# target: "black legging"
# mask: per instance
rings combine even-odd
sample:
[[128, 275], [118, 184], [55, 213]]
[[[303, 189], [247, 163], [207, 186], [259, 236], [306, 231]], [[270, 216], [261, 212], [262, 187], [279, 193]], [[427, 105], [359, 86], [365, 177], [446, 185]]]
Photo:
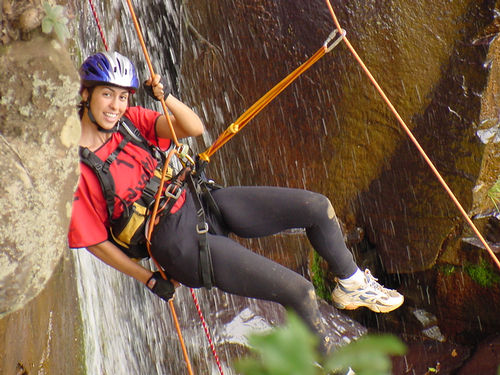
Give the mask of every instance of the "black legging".
[[[278, 302], [284, 306], [293, 308], [314, 331], [321, 334], [323, 330], [321, 324], [313, 286], [305, 278], [293, 271], [267, 258], [255, 253], [229, 238], [224, 234], [231, 232], [243, 238], [254, 238], [275, 234], [287, 229], [298, 228], [305, 228], [309, 240], [315, 249], [329, 264], [333, 273], [342, 278], [352, 275], [357, 267], [350, 252], [346, 247], [339, 224], [329, 200], [325, 196], [305, 190], [273, 187], [231, 187], [213, 191], [212, 194], [222, 214], [224, 224], [218, 222], [209, 214], [210, 231], [208, 238], [212, 259], [215, 286], [226, 292], [242, 296]], [[198, 236], [195, 229], [197, 222], [193, 200], [188, 191], [186, 202], [178, 212], [162, 219], [153, 236], [153, 254], [171, 277], [185, 285], [199, 288], [202, 284], [198, 270], [199, 259]]]

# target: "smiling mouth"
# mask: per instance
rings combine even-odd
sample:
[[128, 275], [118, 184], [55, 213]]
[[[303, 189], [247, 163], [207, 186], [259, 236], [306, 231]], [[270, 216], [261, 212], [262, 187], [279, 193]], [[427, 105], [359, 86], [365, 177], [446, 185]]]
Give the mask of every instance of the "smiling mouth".
[[112, 113], [104, 112], [104, 116], [109, 119], [111, 120], [115, 120], [117, 118], [118, 114], [114, 113]]

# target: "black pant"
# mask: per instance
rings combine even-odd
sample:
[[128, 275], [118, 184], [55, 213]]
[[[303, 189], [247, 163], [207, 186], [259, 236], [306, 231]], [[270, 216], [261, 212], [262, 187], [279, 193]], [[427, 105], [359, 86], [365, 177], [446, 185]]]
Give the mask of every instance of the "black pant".
[[[342, 278], [352, 275], [357, 267], [350, 252], [346, 247], [340, 227], [330, 202], [325, 196], [305, 190], [273, 187], [231, 187], [213, 191], [212, 195], [222, 214], [224, 223], [217, 222], [214, 217], [209, 215], [209, 225], [211, 229], [208, 238], [212, 259], [215, 286], [226, 292], [242, 296], [278, 302], [284, 306], [293, 308], [315, 332], [322, 331], [319, 317], [319, 313], [312, 284], [299, 274], [271, 260], [255, 253], [229, 238], [224, 233], [231, 232], [243, 238], [254, 238], [275, 234], [286, 229], [305, 228], [309, 240], [315, 249], [329, 264], [334, 274]], [[186, 202], [178, 212], [162, 219], [153, 236], [153, 254], [170, 276], [185, 285], [199, 288], [202, 284], [198, 270], [199, 259], [198, 238], [196, 231], [197, 220], [193, 201], [188, 191]]]

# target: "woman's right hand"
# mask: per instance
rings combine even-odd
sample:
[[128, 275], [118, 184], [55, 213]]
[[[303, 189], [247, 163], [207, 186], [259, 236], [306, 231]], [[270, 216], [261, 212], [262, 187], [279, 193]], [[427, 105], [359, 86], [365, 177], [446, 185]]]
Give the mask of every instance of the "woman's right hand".
[[167, 302], [172, 299], [175, 292], [175, 285], [169, 280], [164, 279], [159, 271], [155, 271], [152, 275], [146, 284], [149, 289], [155, 294]]

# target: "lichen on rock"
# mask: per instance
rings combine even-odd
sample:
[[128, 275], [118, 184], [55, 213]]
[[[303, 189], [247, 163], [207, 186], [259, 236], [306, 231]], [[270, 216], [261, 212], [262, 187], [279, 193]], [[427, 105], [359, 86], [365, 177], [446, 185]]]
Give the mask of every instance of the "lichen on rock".
[[3, 68], [0, 74], [0, 80], [4, 83], [0, 89], [0, 203], [0, 219], [3, 224], [0, 231], [0, 317], [20, 308], [34, 297], [44, 288], [67, 245], [66, 230], [68, 223], [67, 205], [71, 200], [78, 176], [78, 164], [77, 147], [79, 124], [76, 112], [79, 83], [75, 68], [67, 51], [43, 36], [37, 36], [30, 41], [13, 43], [0, 53], [0, 63]]

